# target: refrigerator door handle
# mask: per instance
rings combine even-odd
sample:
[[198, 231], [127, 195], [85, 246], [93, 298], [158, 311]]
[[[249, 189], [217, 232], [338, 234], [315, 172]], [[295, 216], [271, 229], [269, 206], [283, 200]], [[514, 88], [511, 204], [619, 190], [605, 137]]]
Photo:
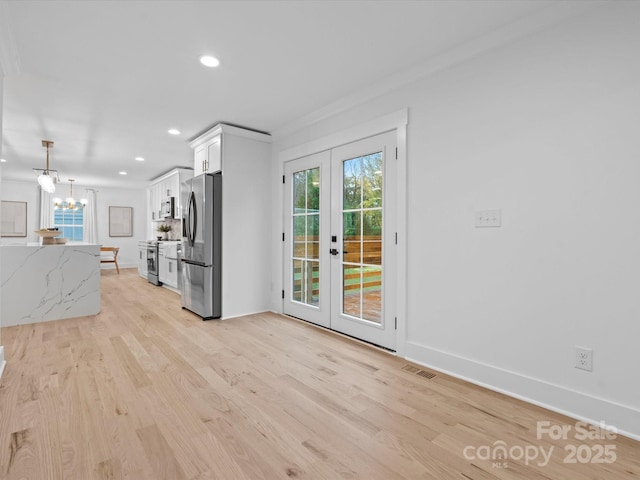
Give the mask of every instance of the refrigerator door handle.
[[191, 203], [191, 196], [194, 194], [190, 191], [189, 196], [187, 202], [183, 228], [184, 232], [183, 235], [189, 243], [190, 246], [192, 246], [190, 239], [190, 231], [189, 226], [191, 213], [190, 209]]
[[189, 198], [188, 213], [187, 232], [187, 236], [190, 246], [194, 245], [196, 235], [197, 227], [197, 211], [195, 201], [195, 196], [192, 191]]
[[204, 267], [208, 267], [211, 265], [208, 265], [203, 262], [197, 262], [190, 260], [189, 260], [182, 258], [181, 261], [182, 262], [186, 264], [199, 266]]

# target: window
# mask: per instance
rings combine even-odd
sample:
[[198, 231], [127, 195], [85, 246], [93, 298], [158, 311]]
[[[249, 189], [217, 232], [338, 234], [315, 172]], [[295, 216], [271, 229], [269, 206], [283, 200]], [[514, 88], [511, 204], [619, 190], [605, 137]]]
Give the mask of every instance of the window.
[[83, 209], [73, 209], [73, 210], [61, 208], [56, 208], [54, 211], [54, 227], [58, 227], [63, 232], [61, 236], [69, 239], [69, 241], [83, 241]]

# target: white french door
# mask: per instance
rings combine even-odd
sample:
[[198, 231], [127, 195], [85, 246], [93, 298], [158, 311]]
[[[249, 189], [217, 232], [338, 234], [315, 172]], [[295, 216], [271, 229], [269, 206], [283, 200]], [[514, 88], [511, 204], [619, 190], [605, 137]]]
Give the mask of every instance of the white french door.
[[396, 131], [382, 134], [289, 162], [285, 164], [285, 282], [284, 313], [289, 314], [395, 351], [395, 237]]
[[331, 328], [378, 345], [395, 350], [395, 217], [393, 209], [395, 193], [395, 160], [396, 132], [390, 132], [333, 149], [331, 153], [332, 161], [332, 234], [337, 235], [338, 242], [331, 245], [339, 251], [331, 258], [331, 273], [332, 305]]
[[327, 151], [285, 163], [285, 209], [287, 221], [284, 239], [285, 247], [285, 294], [284, 311], [289, 315], [304, 319], [325, 327], [330, 327], [330, 260], [327, 252], [329, 248], [330, 212], [330, 152]]

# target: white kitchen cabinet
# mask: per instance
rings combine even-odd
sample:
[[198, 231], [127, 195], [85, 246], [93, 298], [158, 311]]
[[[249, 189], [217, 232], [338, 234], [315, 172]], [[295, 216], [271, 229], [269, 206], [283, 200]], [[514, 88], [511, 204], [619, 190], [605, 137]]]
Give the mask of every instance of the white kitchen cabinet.
[[178, 265], [177, 246], [179, 242], [170, 241], [168, 242], [159, 242], [158, 280], [165, 286], [170, 287], [173, 289], [178, 289]]
[[269, 242], [264, 241], [266, 234], [272, 230], [270, 203], [273, 174], [271, 170], [271, 137], [267, 134], [223, 124], [219, 124], [191, 142], [195, 158], [200, 158], [202, 146], [207, 149], [208, 165], [202, 165], [201, 170], [206, 166], [210, 172], [222, 171], [222, 263], [221, 267], [222, 281], [222, 318], [229, 318], [264, 311], [270, 308], [269, 286], [271, 282], [271, 248]]
[[194, 150], [194, 176], [200, 175], [200, 174], [204, 173], [205, 164], [207, 160], [207, 156], [208, 154], [207, 149], [207, 145], [201, 145]]
[[151, 199], [150, 210], [152, 214], [151, 220], [161, 221], [165, 220], [162, 216], [161, 212], [162, 202], [169, 197], [174, 197], [175, 204], [173, 219], [181, 219], [181, 212], [180, 187], [182, 182], [193, 176], [194, 172], [190, 169], [176, 168], [162, 176], [152, 180], [150, 188], [151, 190]]
[[148, 216], [150, 221], [154, 221], [155, 219], [155, 215], [154, 211], [152, 207], [155, 203], [155, 197], [153, 188], [149, 187], [147, 188], [148, 196]]
[[[171, 223], [168, 219], [164, 218], [162, 214], [162, 202], [169, 197], [174, 197], [174, 210], [173, 221], [182, 219], [182, 210], [180, 190], [181, 183], [187, 179], [193, 177], [193, 170], [185, 168], [176, 168], [157, 178], [152, 181], [148, 189], [149, 193], [148, 216], [149, 222], [148, 226], [149, 230], [148, 238], [154, 238], [161, 235], [157, 232], [157, 228], [162, 222]], [[174, 225], [174, 235], [180, 236], [180, 232], [175, 229], [181, 227], [178, 225]]]
[[194, 176], [204, 173], [215, 173], [222, 170], [222, 144], [222, 135], [219, 134], [212, 137], [208, 137], [203, 143], [194, 148]]
[[147, 270], [147, 241], [139, 241], [138, 244], [138, 248], [139, 256], [137, 266], [138, 264], [138, 272], [140, 276], [146, 279], [148, 271]]
[[221, 146], [222, 140], [222, 136], [220, 135], [210, 141], [207, 145], [207, 159], [205, 173], [214, 173], [218, 172], [222, 170]]
[[164, 181], [164, 188], [163, 190], [165, 197], [176, 197], [176, 201], [180, 195], [180, 177], [179, 173], [173, 175]]
[[151, 199], [150, 204], [151, 220], [156, 221], [160, 220], [160, 192], [158, 184], [152, 184], [151, 189], [150, 197]]

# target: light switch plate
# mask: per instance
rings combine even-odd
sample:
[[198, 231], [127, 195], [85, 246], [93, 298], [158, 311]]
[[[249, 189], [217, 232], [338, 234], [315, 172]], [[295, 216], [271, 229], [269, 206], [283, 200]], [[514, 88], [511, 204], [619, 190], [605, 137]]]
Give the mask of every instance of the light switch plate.
[[476, 211], [475, 218], [475, 228], [492, 227], [501, 227], [501, 209], [495, 209], [493, 210], [488, 210]]

